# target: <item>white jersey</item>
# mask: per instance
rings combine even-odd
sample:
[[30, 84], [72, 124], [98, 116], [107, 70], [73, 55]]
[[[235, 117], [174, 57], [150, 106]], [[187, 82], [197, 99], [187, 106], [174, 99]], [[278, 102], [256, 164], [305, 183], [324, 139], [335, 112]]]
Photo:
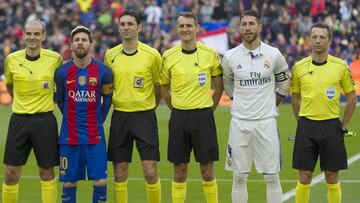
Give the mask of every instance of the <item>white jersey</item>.
[[283, 96], [287, 95], [290, 84], [290, 80], [288, 66], [284, 58], [278, 49], [261, 42], [260, 46], [257, 49], [250, 51], [242, 44], [226, 52], [223, 61], [223, 74], [225, 91], [229, 97], [233, 98], [233, 104], [231, 110], [231, 114], [236, 117], [242, 119], [247, 119], [251, 120], [256, 119], [261, 119], [278, 116], [278, 111], [276, 105], [276, 94]]

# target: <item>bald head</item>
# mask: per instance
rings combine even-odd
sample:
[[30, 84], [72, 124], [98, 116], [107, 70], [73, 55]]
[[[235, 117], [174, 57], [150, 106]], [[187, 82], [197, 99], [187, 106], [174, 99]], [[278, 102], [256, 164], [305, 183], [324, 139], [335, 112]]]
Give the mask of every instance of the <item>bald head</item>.
[[32, 25], [40, 25], [42, 29], [42, 34], [46, 33], [45, 32], [46, 27], [44, 23], [45, 22], [43, 22], [39, 20], [31, 20], [33, 21], [29, 21], [25, 23], [24, 30], [26, 31], [29, 26]]

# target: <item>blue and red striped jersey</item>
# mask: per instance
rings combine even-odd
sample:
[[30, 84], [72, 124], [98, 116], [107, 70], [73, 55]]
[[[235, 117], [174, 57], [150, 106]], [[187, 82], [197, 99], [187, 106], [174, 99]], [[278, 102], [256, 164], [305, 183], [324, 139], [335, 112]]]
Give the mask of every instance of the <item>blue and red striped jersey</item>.
[[110, 108], [111, 102], [113, 83], [113, 78], [112, 73], [106, 65], [94, 59], [91, 62], [87, 67], [81, 68], [76, 66], [72, 60], [61, 66], [55, 71], [56, 93], [56, 101], [63, 115], [59, 141], [59, 144], [79, 145], [86, 144], [97, 144], [103, 142], [105, 143], [105, 137], [103, 125]]

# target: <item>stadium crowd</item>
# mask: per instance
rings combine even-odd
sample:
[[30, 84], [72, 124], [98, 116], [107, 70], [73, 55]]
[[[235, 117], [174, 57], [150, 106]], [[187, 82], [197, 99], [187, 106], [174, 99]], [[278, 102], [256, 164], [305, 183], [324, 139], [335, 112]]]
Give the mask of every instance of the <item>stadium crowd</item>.
[[334, 39], [329, 53], [346, 60], [350, 65], [355, 58], [360, 58], [360, 2], [355, 0], [271, 0], [210, 0], [88, 0], [84, 1], [64, 0], [31, 0], [27, 1], [17, 0], [0, 0], [0, 76], [4, 72], [3, 67], [4, 59], [10, 52], [23, 48], [22, 37], [23, 33], [22, 26], [26, 21], [37, 18], [43, 20], [47, 26], [47, 38], [44, 44], [48, 48], [58, 52], [62, 55], [65, 61], [71, 58], [71, 54], [68, 37], [71, 30], [79, 24], [90, 27], [93, 31], [95, 39], [95, 47], [93, 57], [102, 60], [106, 51], [121, 41], [117, 26], [119, 15], [125, 10], [135, 10], [141, 13], [144, 22], [140, 40], [152, 46], [162, 53], [172, 46], [172, 41], [176, 40], [175, 20], [180, 11], [191, 11], [197, 14], [202, 26], [200, 32], [206, 32], [209, 24], [228, 24], [229, 48], [235, 47], [242, 41], [237, 28], [240, 13], [248, 8], [260, 12], [263, 17], [263, 26], [262, 37], [263, 41], [279, 48], [291, 67], [295, 61], [310, 53], [310, 47], [307, 37], [309, 29], [313, 23], [321, 20], [330, 25], [334, 31]]

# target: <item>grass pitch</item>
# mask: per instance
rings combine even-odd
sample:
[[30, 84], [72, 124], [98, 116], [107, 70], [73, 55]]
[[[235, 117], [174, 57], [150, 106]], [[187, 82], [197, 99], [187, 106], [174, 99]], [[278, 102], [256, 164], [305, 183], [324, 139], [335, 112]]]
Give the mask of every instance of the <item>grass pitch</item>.
[[[282, 148], [283, 159], [285, 168], [280, 175], [284, 194], [292, 190], [296, 186], [297, 178], [297, 171], [291, 168], [293, 142], [288, 141], [287, 137], [295, 134], [296, 124], [291, 109], [291, 105], [281, 105], [280, 110], [280, 115], [278, 119]], [[218, 182], [219, 198], [219, 202], [224, 203], [231, 202], [232, 173], [224, 170], [225, 152], [227, 142], [230, 117], [228, 107], [224, 106], [220, 106], [215, 113], [220, 152], [220, 161], [216, 162], [216, 175]], [[172, 165], [167, 161], [167, 140], [168, 134], [167, 125], [170, 113], [169, 109], [164, 105], [160, 105], [157, 111], [160, 139], [161, 160], [158, 164], [159, 175], [162, 181], [162, 202], [167, 203], [171, 203], [171, 193]], [[19, 202], [26, 203], [41, 202], [41, 197], [40, 184], [38, 176], [38, 169], [32, 152], [28, 161], [22, 172], [22, 177], [20, 183], [20, 187]], [[350, 166], [348, 170], [341, 171], [340, 174], [343, 198], [343, 203], [354, 203], [360, 201], [360, 161], [355, 160]], [[130, 203], [146, 203], [145, 185], [142, 174], [141, 164], [137, 151], [133, 153], [133, 161], [130, 165], [129, 172], [128, 190]], [[193, 203], [203, 203], [205, 200], [202, 193], [200, 173], [198, 164], [193, 161], [189, 164], [189, 173], [188, 177], [186, 202]], [[248, 188], [249, 196], [249, 203], [261, 203], [266, 202], [266, 190], [262, 175], [257, 174], [254, 169], [249, 178]], [[0, 156], [2, 160], [4, 151], [6, 136], [11, 110], [11, 106], [0, 106]], [[323, 180], [311, 187], [311, 203], [318, 203], [327, 202], [326, 197], [326, 186]], [[77, 202], [91, 202], [92, 194], [92, 186], [90, 181], [82, 181], [78, 183]], [[346, 138], [346, 145], [349, 159], [360, 152], [360, 136]], [[349, 129], [360, 134], [360, 110], [358, 106], [352, 119]], [[108, 202], [113, 202], [113, 191], [112, 180], [113, 174], [112, 166], [109, 162], [108, 167]], [[108, 135], [111, 111], [105, 124], [105, 131]], [[3, 176], [4, 166], [0, 164], [0, 181], [3, 182]], [[55, 114], [60, 124], [61, 118], [60, 111], [56, 110]], [[321, 173], [318, 167], [314, 173], [314, 177]], [[59, 198], [60, 203], [61, 184], [58, 184]], [[292, 197], [285, 202], [294, 202], [294, 198]]]

